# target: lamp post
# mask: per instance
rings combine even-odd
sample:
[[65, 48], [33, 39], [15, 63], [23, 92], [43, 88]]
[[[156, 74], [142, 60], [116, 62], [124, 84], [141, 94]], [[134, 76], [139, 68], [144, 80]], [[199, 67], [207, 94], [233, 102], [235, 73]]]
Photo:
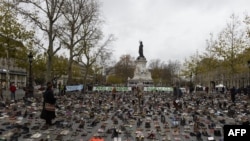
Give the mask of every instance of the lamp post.
[[249, 70], [248, 82], [248, 86], [250, 86], [250, 60], [247, 61]]
[[32, 66], [33, 56], [31, 51], [28, 56], [29, 62], [29, 82], [28, 95], [29, 97], [33, 97], [34, 96], [33, 93], [33, 89], [34, 91], [32, 80], [33, 82], [32, 73]]

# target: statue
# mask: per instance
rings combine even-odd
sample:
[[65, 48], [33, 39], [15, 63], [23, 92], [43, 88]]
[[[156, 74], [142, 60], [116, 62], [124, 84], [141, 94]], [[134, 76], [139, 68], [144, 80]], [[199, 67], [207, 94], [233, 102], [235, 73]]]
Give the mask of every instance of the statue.
[[138, 60], [140, 57], [144, 58], [143, 51], [143, 46], [142, 41], [140, 41], [139, 50], [139, 55]]

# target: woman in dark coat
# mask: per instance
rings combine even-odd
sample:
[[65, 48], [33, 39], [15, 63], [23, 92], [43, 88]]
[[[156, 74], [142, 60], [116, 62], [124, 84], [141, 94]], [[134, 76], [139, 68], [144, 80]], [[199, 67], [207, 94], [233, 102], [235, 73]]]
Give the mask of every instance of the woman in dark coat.
[[43, 107], [41, 115], [41, 118], [46, 120], [46, 125], [52, 125], [52, 118], [53, 120], [56, 116], [55, 115], [55, 111], [49, 111], [45, 109], [45, 103], [54, 104], [54, 106], [56, 102], [56, 98], [54, 97], [53, 88], [52, 90], [53, 84], [50, 82], [47, 83], [47, 88], [43, 96], [44, 100], [43, 103]]

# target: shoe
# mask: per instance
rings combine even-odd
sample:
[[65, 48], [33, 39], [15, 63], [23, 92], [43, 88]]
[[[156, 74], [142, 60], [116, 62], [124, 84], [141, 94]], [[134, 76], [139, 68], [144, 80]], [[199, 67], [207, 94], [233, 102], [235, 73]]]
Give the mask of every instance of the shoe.
[[208, 135], [208, 134], [205, 130], [204, 132], [203, 130], [202, 135], [207, 137]]
[[35, 126], [31, 127], [31, 130], [38, 130], [39, 128], [39, 126]]
[[21, 134], [25, 134], [29, 133], [29, 128], [27, 127], [22, 127], [23, 132], [22, 130]]
[[196, 134], [191, 132], [190, 135], [191, 136], [196, 136]]
[[55, 140], [60, 141], [64, 140], [63, 139], [63, 136], [61, 135], [57, 135], [55, 139]]
[[41, 129], [42, 130], [47, 130], [48, 129], [48, 125], [44, 125]]
[[32, 135], [33, 134], [27, 134], [22, 137], [25, 139], [30, 138]]

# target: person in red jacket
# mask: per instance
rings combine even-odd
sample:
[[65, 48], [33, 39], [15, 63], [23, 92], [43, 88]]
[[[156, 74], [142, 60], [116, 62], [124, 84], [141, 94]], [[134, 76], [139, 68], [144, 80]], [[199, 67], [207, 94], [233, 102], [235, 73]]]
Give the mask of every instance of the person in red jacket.
[[9, 89], [11, 93], [11, 100], [14, 100], [15, 102], [15, 98], [16, 86], [14, 84], [14, 82], [12, 82]]

